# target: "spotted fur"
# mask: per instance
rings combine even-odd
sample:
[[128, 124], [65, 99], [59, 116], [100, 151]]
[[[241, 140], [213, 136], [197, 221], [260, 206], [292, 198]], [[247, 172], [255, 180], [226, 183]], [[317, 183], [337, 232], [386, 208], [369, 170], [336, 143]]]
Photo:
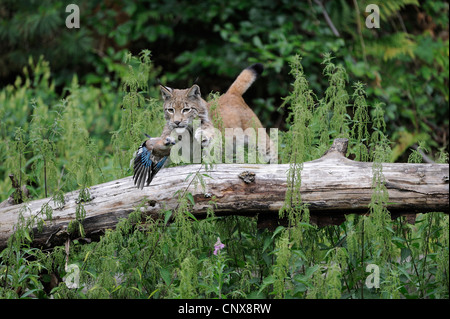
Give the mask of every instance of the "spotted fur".
[[[162, 136], [170, 135], [173, 130], [181, 134], [186, 128], [191, 127], [194, 119], [199, 118], [201, 121], [201, 132], [194, 132], [194, 137], [201, 136], [201, 141], [202, 146], [207, 146], [214, 137], [214, 126], [212, 122], [210, 111], [210, 106], [201, 96], [200, 87], [195, 84], [191, 88], [185, 89], [174, 89], [161, 85], [161, 92], [164, 102], [164, 115], [166, 120], [166, 124]], [[251, 128], [258, 129], [263, 127], [260, 121], [256, 115], [246, 103], [242, 96], [264, 70], [262, 64], [257, 63], [243, 70], [238, 76], [229, 88], [226, 93], [221, 96], [218, 101], [218, 114], [224, 126], [217, 129], [230, 128], [241, 128], [244, 130]], [[270, 138], [266, 135], [266, 140], [268, 144], [267, 151], [272, 147]]]

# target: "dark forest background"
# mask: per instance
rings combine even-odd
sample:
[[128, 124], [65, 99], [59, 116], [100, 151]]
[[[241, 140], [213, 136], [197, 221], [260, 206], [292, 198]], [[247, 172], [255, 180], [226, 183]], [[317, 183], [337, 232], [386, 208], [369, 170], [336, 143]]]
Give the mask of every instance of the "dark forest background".
[[[155, 70], [150, 80], [156, 96], [158, 79], [166, 85], [182, 89], [197, 81], [205, 97], [211, 91], [224, 92], [240, 71], [251, 63], [259, 62], [265, 65], [264, 74], [245, 96], [266, 127], [285, 128], [285, 112], [279, 108], [290, 91], [292, 79], [289, 73], [289, 61], [295, 53], [300, 55], [311, 87], [316, 92], [322, 92], [327, 85], [322, 69], [323, 53], [332, 52], [336, 63], [342, 64], [348, 72], [349, 82], [360, 81], [365, 83], [369, 102], [384, 101], [389, 136], [397, 143], [395, 160], [406, 160], [410, 150], [421, 140], [430, 158], [442, 148], [448, 149], [448, 80], [449, 76], [448, 1], [347, 1], [231, 0], [226, 2], [217, 0], [201, 1], [32, 1], [2, 0], [0, 6], [0, 87], [14, 83], [32, 56], [35, 62], [42, 56], [49, 62], [56, 93], [62, 94], [76, 73], [79, 83], [101, 87], [107, 80], [119, 90], [117, 74], [121, 68], [124, 52], [138, 53], [145, 49], [149, 49]], [[380, 28], [369, 29], [365, 26], [366, 6], [371, 3], [378, 3], [380, 10]], [[65, 6], [74, 2], [80, 7], [80, 29], [67, 29]]]

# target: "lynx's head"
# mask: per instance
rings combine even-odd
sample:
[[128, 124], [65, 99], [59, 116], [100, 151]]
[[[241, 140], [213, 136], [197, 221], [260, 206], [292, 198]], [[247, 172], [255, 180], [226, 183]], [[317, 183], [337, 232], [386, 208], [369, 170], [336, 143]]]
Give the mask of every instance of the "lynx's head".
[[190, 126], [191, 128], [194, 119], [198, 118], [202, 121], [209, 121], [208, 114], [207, 103], [202, 99], [199, 86], [195, 84], [190, 89], [173, 89], [160, 85], [162, 96], [165, 104], [163, 105], [165, 118], [171, 130], [175, 130], [179, 134], [183, 133], [186, 128]]

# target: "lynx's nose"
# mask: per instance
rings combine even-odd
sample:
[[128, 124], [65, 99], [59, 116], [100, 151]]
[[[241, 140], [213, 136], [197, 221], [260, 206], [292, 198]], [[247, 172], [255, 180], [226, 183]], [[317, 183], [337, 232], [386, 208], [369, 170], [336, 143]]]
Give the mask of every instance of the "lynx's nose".
[[180, 123], [180, 121], [174, 121], [174, 124], [178, 126]]

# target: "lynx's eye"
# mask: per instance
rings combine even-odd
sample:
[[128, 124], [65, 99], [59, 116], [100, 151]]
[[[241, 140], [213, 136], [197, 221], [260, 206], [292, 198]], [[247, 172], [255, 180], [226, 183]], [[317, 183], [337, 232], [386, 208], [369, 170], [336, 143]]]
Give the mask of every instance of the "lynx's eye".
[[182, 113], [187, 113], [191, 111], [191, 108], [183, 108], [182, 111]]
[[167, 108], [166, 111], [171, 114], [175, 113], [174, 112], [174, 109], [172, 108]]

